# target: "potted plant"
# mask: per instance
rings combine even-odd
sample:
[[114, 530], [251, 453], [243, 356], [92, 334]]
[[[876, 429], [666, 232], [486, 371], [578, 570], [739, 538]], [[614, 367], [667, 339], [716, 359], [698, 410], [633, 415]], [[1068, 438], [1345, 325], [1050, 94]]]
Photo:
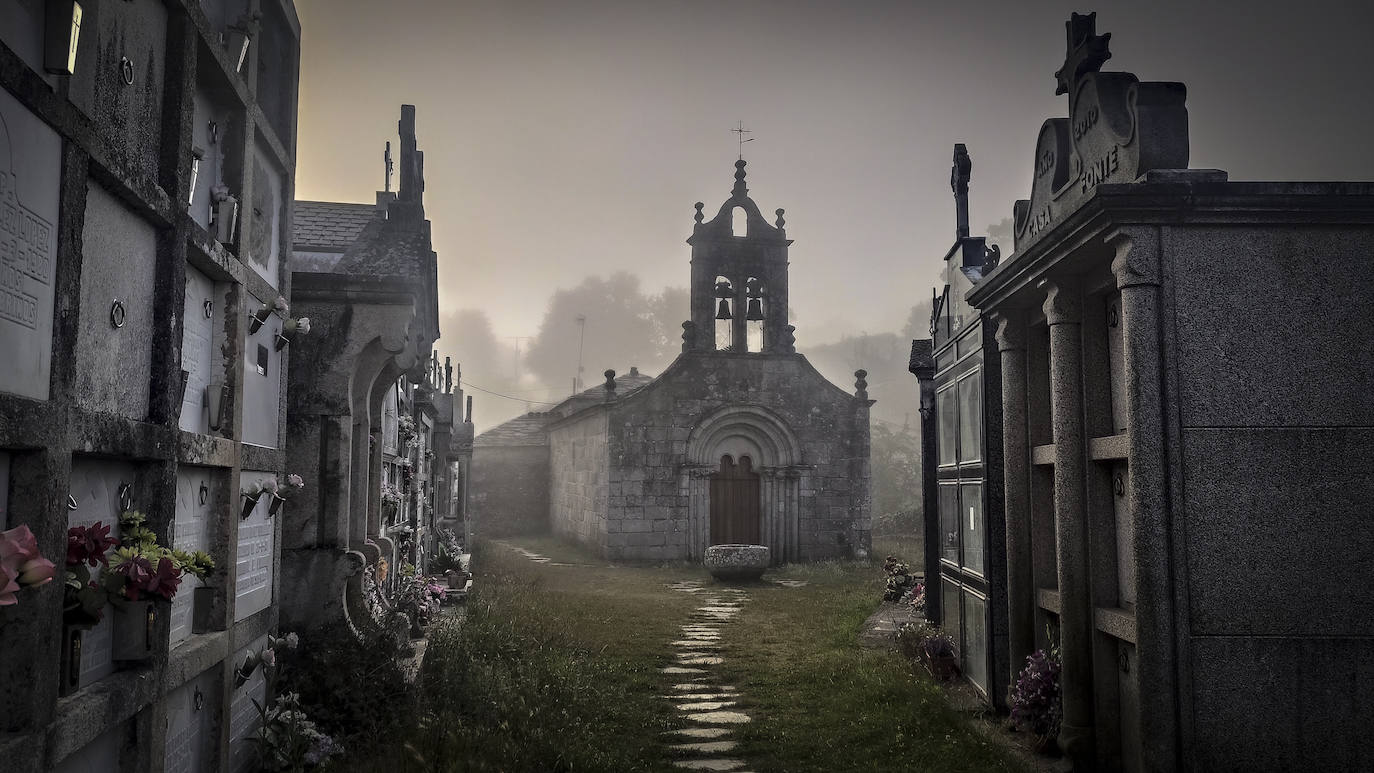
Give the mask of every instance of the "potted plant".
[[238, 200], [229, 193], [229, 188], [221, 183], [211, 187], [213, 203], [212, 213], [215, 227], [215, 238], [222, 244], [231, 243], [236, 224], [238, 208]]
[[1061, 667], [1057, 647], [1052, 647], [1048, 650], [1040, 649], [1028, 656], [1026, 664], [1011, 689], [1008, 702], [1012, 728], [1034, 734], [1036, 750], [1043, 753], [1053, 753], [1062, 717], [1060, 682]]
[[392, 484], [385, 483], [381, 485], [380, 498], [383, 522], [388, 526], [393, 525], [398, 512], [402, 497], [400, 490]]
[[922, 656], [930, 672], [940, 681], [947, 681], [958, 675], [959, 669], [957, 650], [957, 646], [952, 638], [947, 633], [940, 631], [933, 631], [921, 640], [921, 648]]
[[120, 516], [121, 544], [110, 557], [109, 571], [101, 574], [101, 583], [106, 588], [112, 609], [112, 647], [114, 660], [141, 661], [149, 659], [152, 654], [158, 619], [165, 611], [165, 604], [172, 600], [180, 586], [182, 572], [169, 549], [157, 543], [157, 536], [146, 524], [146, 516], [137, 511], [127, 511]]
[[212, 621], [211, 617], [216, 589], [205, 582], [217, 565], [210, 555], [202, 551], [187, 552], [172, 550], [172, 557], [183, 575], [189, 574], [200, 580], [201, 584], [193, 589], [192, 630], [194, 634], [208, 633], [212, 628]]
[[897, 602], [901, 600], [917, 582], [910, 572], [908, 565], [900, 561], [894, 556], [887, 556], [883, 568], [887, 578], [887, 582], [883, 598], [884, 601]]
[[60, 694], [67, 695], [79, 688], [83, 634], [100, 621], [108, 601], [108, 593], [105, 587], [93, 580], [92, 570], [100, 566], [109, 567], [108, 554], [120, 541], [110, 535], [110, 527], [98, 521], [88, 526], [69, 527], [65, 574]]

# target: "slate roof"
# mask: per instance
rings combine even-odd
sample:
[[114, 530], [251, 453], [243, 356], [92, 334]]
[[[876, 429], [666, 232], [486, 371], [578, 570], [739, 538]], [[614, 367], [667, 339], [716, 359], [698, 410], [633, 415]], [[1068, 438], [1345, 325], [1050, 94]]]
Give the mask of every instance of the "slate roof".
[[533, 412], [517, 417], [484, 432], [474, 439], [474, 447], [538, 446], [547, 444], [547, 435], [545, 428], [548, 423], [558, 417], [551, 413]]
[[295, 204], [293, 219], [293, 247], [298, 250], [310, 247], [346, 251], [356, 240], [368, 223], [379, 215], [376, 205], [367, 204], [309, 201], [297, 200]]

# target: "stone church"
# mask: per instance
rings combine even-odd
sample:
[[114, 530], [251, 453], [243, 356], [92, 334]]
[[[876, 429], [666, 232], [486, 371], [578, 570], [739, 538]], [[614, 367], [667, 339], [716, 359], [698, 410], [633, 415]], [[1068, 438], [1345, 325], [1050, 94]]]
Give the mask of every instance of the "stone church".
[[768, 544], [775, 563], [865, 555], [870, 545], [869, 401], [863, 371], [857, 371], [856, 394], [850, 394], [824, 379], [794, 347], [794, 328], [788, 324], [788, 247], [782, 208], [771, 225], [747, 193], [744, 160], [739, 160], [732, 194], [709, 221], [698, 204], [691, 238], [691, 319], [683, 324], [683, 352], [659, 377], [607, 375], [606, 384], [576, 395], [547, 412], [526, 414], [477, 437], [473, 451], [470, 513], [477, 536], [495, 536], [523, 531], [549, 531], [575, 540], [614, 560], [700, 560], [708, 545], [728, 543]]

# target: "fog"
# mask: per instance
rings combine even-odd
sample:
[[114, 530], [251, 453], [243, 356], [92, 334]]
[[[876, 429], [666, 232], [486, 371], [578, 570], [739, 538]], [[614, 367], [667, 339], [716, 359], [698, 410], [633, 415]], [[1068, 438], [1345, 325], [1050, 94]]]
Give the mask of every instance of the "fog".
[[[879, 351], [900, 350], [913, 306], [927, 299], [954, 230], [949, 174], [952, 145], [964, 141], [973, 157], [971, 225], [1004, 235], [1013, 202], [1029, 193], [1033, 145], [1042, 120], [1067, 113], [1053, 76], [1064, 58], [1064, 23], [1071, 11], [1098, 10], [1098, 32], [1112, 32], [1110, 69], [1187, 84], [1192, 167], [1226, 169], [1234, 180], [1374, 179], [1374, 152], [1367, 139], [1374, 103], [1365, 97], [1374, 67], [1374, 9], [1347, 3], [1105, 2], [1089, 7], [1060, 2], [691, 2], [495, 0], [488, 2], [296, 0], [303, 27], [297, 198], [367, 202], [383, 184], [382, 145], [393, 137], [400, 103], [415, 104], [427, 178], [426, 203], [439, 259], [443, 333], [438, 349], [462, 362], [465, 382], [516, 400], [476, 391], [478, 427], [567, 394], [577, 373], [567, 354], [570, 335], [582, 336], [585, 384], [594, 386], [604, 369], [660, 368], [673, 349], [671, 312], [686, 286], [694, 201], [713, 211], [729, 194], [738, 146], [732, 128], [742, 120], [753, 141], [743, 146], [751, 195], [765, 213], [785, 207], [791, 252], [790, 292], [798, 349], [816, 358], [886, 333], [892, 340], [862, 352], [882, 372]], [[644, 310], [648, 349], [624, 337], [625, 318], [577, 306], [579, 286], [629, 276], [637, 294], [660, 306]], [[878, 417], [897, 422], [914, 409], [879, 393]], [[853, 385], [836, 364], [822, 369], [846, 389]]]

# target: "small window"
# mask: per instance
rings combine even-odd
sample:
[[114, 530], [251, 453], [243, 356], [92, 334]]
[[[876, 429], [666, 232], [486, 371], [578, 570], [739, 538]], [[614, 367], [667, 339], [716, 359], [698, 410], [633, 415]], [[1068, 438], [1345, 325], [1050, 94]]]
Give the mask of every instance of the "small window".
[[743, 237], [747, 236], [747, 214], [742, 207], [735, 207], [732, 211], [732, 235], [738, 237]]
[[734, 286], [726, 276], [720, 275], [716, 277], [714, 293], [716, 304], [715, 315], [715, 349], [719, 351], [727, 351], [732, 349], [734, 344], [734, 328], [733, 319], [737, 312]]
[[960, 515], [958, 486], [954, 484], [941, 484], [938, 489], [938, 502], [940, 523], [941, 559], [956, 565], [960, 565]]
[[956, 464], [957, 458], [958, 418], [955, 387], [950, 386], [937, 391], [936, 404], [938, 420], [938, 462], [940, 466]]
[[982, 447], [983, 437], [982, 416], [981, 371], [976, 370], [960, 379], [958, 384], [959, 424], [959, 448], [958, 459], [961, 463], [982, 460]]
[[257, 348], [256, 371], [263, 376], [267, 376], [267, 371], [269, 359], [269, 354], [266, 346], [259, 344]]
[[755, 353], [763, 351], [765, 343], [764, 339], [765, 295], [762, 281], [756, 277], [749, 277], [746, 283], [746, 303], [745, 316], [746, 350]]

